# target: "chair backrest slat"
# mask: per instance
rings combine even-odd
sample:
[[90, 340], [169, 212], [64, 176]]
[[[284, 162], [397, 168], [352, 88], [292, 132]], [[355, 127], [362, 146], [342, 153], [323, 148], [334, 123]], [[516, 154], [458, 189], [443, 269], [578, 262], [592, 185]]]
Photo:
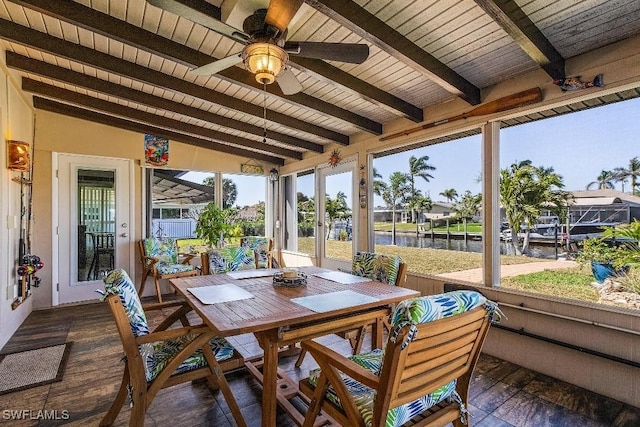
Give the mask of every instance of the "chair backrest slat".
[[[417, 325], [417, 335], [405, 348], [401, 349], [409, 333], [409, 326], [405, 326], [395, 342], [389, 341], [386, 351], [381, 383], [388, 383], [389, 409], [401, 405], [433, 392], [445, 384], [462, 376], [471, 374], [480, 348], [477, 344], [478, 339], [483, 340], [489, 325], [487, 311], [482, 305], [467, 312], [427, 323]], [[388, 355], [398, 355], [398, 364], [393, 372], [386, 367]]]

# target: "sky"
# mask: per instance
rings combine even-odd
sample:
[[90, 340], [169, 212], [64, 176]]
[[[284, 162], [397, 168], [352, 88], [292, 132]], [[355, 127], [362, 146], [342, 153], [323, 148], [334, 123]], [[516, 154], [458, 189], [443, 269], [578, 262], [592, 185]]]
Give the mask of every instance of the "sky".
[[[534, 166], [554, 167], [555, 172], [563, 177], [566, 191], [584, 190], [589, 183], [595, 181], [601, 171], [627, 166], [630, 159], [640, 155], [640, 98], [630, 100], [503, 129], [500, 135], [500, 164], [501, 169], [521, 160], [531, 160]], [[481, 185], [477, 181], [481, 171], [481, 134], [375, 159], [374, 166], [386, 182], [393, 171], [408, 172], [409, 156], [429, 156], [427, 163], [435, 167], [429, 182], [417, 178], [416, 187], [435, 201], [446, 201], [440, 194], [445, 189], [454, 188], [460, 196], [468, 189], [475, 194], [481, 192]], [[238, 198], [236, 203], [241, 206], [254, 204], [265, 197], [266, 179], [262, 177], [244, 177], [240, 175], [224, 175], [231, 178], [238, 186]], [[351, 198], [342, 178], [328, 181], [327, 191], [333, 198], [339, 191], [343, 191]], [[310, 176], [298, 179], [298, 190], [309, 196], [313, 194], [313, 183]], [[200, 183], [207, 174], [191, 172], [182, 177]], [[385, 204], [376, 196], [373, 205], [380, 206]], [[621, 183], [616, 183], [616, 190], [622, 190]], [[624, 191], [629, 191], [628, 181]]]

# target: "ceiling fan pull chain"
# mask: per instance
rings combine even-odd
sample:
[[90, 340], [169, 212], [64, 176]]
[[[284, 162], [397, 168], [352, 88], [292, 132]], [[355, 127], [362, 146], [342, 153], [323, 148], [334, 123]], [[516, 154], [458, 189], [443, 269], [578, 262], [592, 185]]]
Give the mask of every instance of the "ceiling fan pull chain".
[[263, 143], [265, 143], [266, 145], [267, 139], [267, 122], [266, 113], [267, 115], [266, 98], [267, 90], [266, 86], [266, 82], [263, 82], [263, 91], [264, 89], [263, 98]]

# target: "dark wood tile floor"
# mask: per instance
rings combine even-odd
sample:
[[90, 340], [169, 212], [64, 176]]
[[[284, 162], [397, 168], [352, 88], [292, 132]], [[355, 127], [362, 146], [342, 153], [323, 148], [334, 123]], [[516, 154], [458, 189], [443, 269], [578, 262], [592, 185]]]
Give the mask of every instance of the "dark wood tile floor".
[[[116, 393], [122, 373], [121, 348], [113, 320], [106, 304], [99, 303], [79, 306], [65, 307], [33, 312], [0, 353], [7, 353], [74, 341], [63, 381], [0, 396], [0, 424], [15, 426], [97, 426]], [[471, 422], [476, 427], [543, 426], [640, 426], [640, 409], [621, 403], [487, 355], [482, 355], [476, 369], [471, 389]], [[221, 392], [210, 392], [204, 383], [188, 383], [161, 391], [151, 405], [146, 418], [146, 426], [230, 426], [235, 425]], [[262, 388], [243, 370], [228, 374], [228, 380], [249, 426], [259, 426], [261, 417], [260, 397]], [[33, 415], [42, 410], [68, 411], [69, 420], [6, 420], [6, 410], [31, 410]], [[242, 335], [229, 340], [247, 357], [258, 355], [261, 351], [252, 335]], [[281, 366], [296, 381], [316, 365], [311, 357], [307, 357], [300, 370], [293, 366], [295, 357], [281, 360]], [[322, 342], [347, 355], [350, 349], [347, 343], [336, 336], [322, 337]], [[116, 421], [117, 426], [128, 425], [129, 409], [125, 406]], [[277, 427], [294, 426], [293, 422], [283, 413], [279, 412]], [[157, 323], [159, 317], [150, 317], [150, 323]]]

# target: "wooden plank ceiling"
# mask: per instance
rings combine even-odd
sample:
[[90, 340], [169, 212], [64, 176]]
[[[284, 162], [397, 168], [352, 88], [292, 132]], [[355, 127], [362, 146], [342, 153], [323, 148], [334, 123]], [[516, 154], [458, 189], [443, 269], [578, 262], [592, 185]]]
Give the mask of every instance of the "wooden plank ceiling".
[[[340, 43], [363, 43], [369, 46], [369, 56], [361, 65], [290, 55], [290, 67], [304, 89], [293, 95], [285, 95], [276, 83], [267, 86], [267, 93], [241, 63], [211, 76], [198, 76], [190, 70], [242, 50], [243, 44], [142, 0], [0, 0], [0, 38], [6, 50], [6, 66], [21, 73], [23, 90], [33, 94], [36, 108], [163, 137], [282, 166], [286, 160], [301, 159], [305, 152], [321, 153], [329, 143], [348, 144], [351, 136], [362, 131], [376, 136], [384, 133], [384, 124], [401, 117], [422, 123], [424, 108], [459, 96], [473, 106], [482, 102], [482, 89], [542, 67], [551, 78], [563, 77], [565, 59], [640, 33], [640, 2], [634, 0], [601, 2], [586, 0], [567, 0], [552, 2], [545, 0], [305, 0], [288, 27], [287, 40]], [[208, 10], [229, 26], [241, 29], [243, 19], [257, 9], [268, 7], [269, 0], [178, 0]], [[267, 140], [263, 139], [265, 105]]]

